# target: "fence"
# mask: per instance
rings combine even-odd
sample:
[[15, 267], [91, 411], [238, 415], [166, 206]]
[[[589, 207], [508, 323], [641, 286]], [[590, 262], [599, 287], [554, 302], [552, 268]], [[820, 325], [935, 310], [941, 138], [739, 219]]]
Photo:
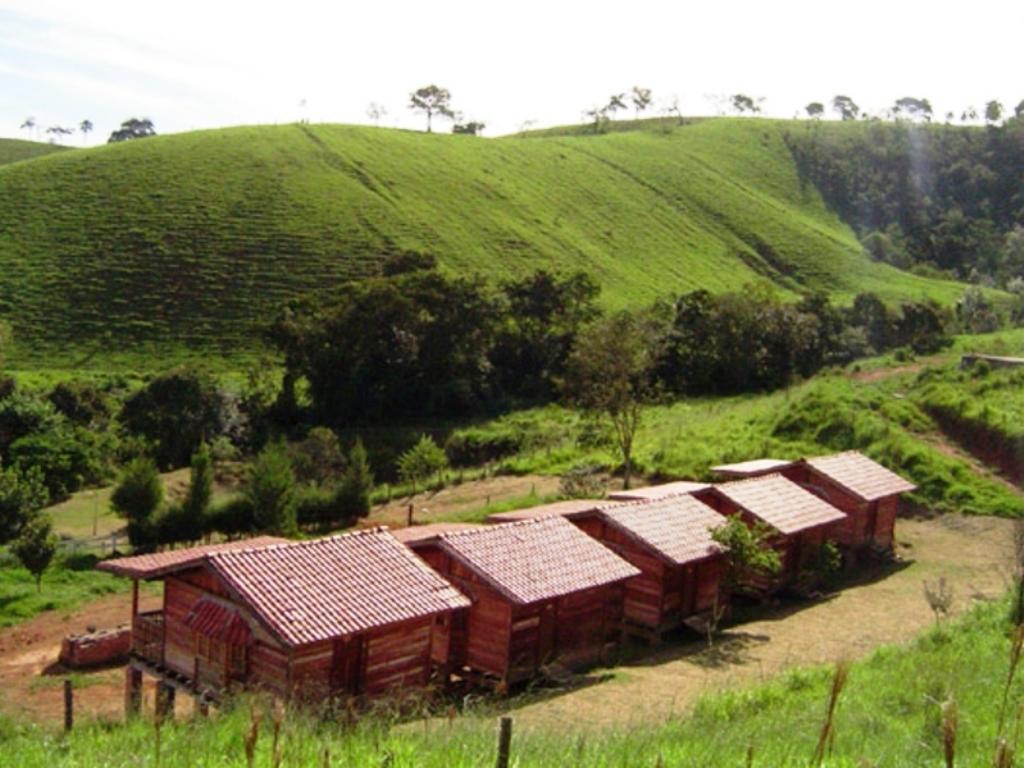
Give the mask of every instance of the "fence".
[[85, 538], [63, 538], [58, 540], [58, 553], [63, 556], [74, 556], [80, 554], [94, 554], [100, 556], [112, 555], [117, 552], [119, 543], [127, 544], [128, 540], [126, 534], [122, 532], [114, 532], [109, 535]]

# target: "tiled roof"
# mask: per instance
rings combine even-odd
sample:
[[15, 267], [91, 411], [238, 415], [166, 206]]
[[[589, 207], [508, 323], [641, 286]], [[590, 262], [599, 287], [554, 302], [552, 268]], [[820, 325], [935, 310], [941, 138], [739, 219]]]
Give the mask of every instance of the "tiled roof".
[[701, 482], [689, 481], [677, 481], [658, 485], [613, 492], [609, 494], [609, 499], [621, 501], [634, 501], [653, 500], [681, 494], [689, 494], [709, 488], [710, 484]]
[[261, 536], [252, 538], [215, 544], [119, 558], [103, 561], [96, 566], [99, 569], [130, 578], [152, 579], [193, 564], [197, 565], [210, 553], [233, 550], [257, 548], [274, 544], [287, 543], [287, 539], [268, 536]]
[[592, 511], [602, 504], [602, 500], [588, 499], [572, 499], [506, 512], [494, 513], [487, 517], [487, 522], [493, 524], [539, 519], [546, 517], [572, 515]]
[[198, 602], [185, 619], [185, 625], [213, 639], [237, 645], [247, 645], [251, 638], [251, 630], [245, 620], [240, 616], [236, 610], [204, 597]]
[[832, 455], [806, 459], [805, 463], [815, 470], [848, 489], [865, 501], [872, 501], [888, 496], [914, 490], [916, 486], [873, 460], [856, 451], [851, 451]]
[[605, 507], [599, 511], [608, 522], [657, 552], [663, 558], [674, 564], [682, 564], [698, 561], [719, 553], [721, 549], [710, 536], [712, 530], [726, 523], [726, 518], [686, 493], [649, 502], [634, 502]]
[[440, 547], [514, 602], [524, 604], [568, 594], [619, 581], [640, 574], [638, 570], [559, 515], [540, 519], [489, 526], [477, 530], [441, 535]]
[[436, 538], [443, 533], [448, 533], [479, 528], [480, 525], [469, 523], [432, 523], [434, 524], [415, 525], [397, 529], [390, 529], [390, 533], [401, 542], [408, 545]]
[[778, 473], [730, 482], [715, 486], [715, 492], [725, 497], [757, 518], [783, 534], [789, 534], [844, 519], [844, 513]]
[[301, 645], [467, 606], [469, 601], [385, 530], [372, 529], [317, 540], [279, 545], [254, 550], [217, 552], [206, 558], [211, 568], [234, 590], [245, 605], [277, 636], [288, 645]]
[[758, 459], [728, 464], [724, 464], [711, 467], [711, 471], [723, 476], [735, 478], [755, 476], [777, 471], [794, 463], [790, 461], [768, 458]]

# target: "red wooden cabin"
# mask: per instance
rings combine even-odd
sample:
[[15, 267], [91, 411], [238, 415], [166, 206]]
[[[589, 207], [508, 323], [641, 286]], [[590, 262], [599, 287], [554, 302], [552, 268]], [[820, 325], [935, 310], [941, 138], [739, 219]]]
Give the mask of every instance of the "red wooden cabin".
[[[372, 695], [426, 683], [432, 670], [431, 647], [435, 624], [448, 624], [453, 611], [468, 607], [469, 602], [385, 530], [370, 530], [306, 542], [208, 548], [178, 551], [175, 564], [152, 564], [153, 554], [102, 563], [103, 569], [137, 578], [164, 579], [163, 611], [133, 616], [133, 668], [156, 675], [163, 683], [214, 697], [237, 686], [263, 688], [280, 694], [316, 698], [337, 692]], [[129, 678], [129, 689], [141, 683], [141, 674]]]
[[640, 574], [625, 582], [624, 620], [626, 624], [658, 634], [675, 627], [688, 618], [708, 612], [717, 606], [722, 597], [720, 590], [726, 564], [721, 548], [712, 540], [711, 531], [725, 523], [725, 518], [687, 493], [648, 502], [625, 503], [601, 507], [596, 513], [571, 518], [572, 522], [641, 570]]
[[850, 549], [860, 549], [873, 546], [885, 550], [892, 550], [895, 522], [899, 510], [901, 494], [915, 490], [917, 486], [855, 450], [838, 454], [805, 459], [783, 470], [783, 474], [847, 514], [847, 520], [837, 531], [837, 541]]
[[756, 585], [765, 591], [773, 591], [792, 583], [825, 541], [835, 539], [846, 518], [844, 513], [780, 474], [771, 474], [743, 480], [738, 480], [714, 486], [700, 495], [700, 499], [725, 516], [739, 515], [749, 526], [761, 521], [776, 533], [771, 544], [780, 553], [781, 567], [779, 573], [772, 578]]
[[784, 469], [795, 463], [791, 461], [769, 458], [757, 459], [728, 464], [724, 464], [711, 467], [711, 471], [720, 477], [728, 480], [745, 479], [775, 473], [783, 473]]
[[596, 663], [620, 635], [625, 581], [640, 571], [557, 515], [442, 535], [432, 541], [412, 543], [414, 550], [472, 600], [465, 624], [454, 628], [451, 640], [451, 668], [510, 684], [534, 677], [544, 664], [555, 661], [568, 667]]

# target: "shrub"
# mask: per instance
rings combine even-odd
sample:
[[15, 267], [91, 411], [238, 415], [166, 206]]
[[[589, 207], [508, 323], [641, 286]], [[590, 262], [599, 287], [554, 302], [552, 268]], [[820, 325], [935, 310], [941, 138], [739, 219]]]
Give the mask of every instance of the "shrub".
[[57, 539], [52, 530], [52, 522], [48, 515], [35, 513], [23, 525], [18, 537], [11, 545], [10, 549], [22, 565], [34, 576], [36, 581], [37, 591], [41, 590], [41, 579], [43, 574], [55, 555], [57, 547]]
[[204, 519], [204, 533], [218, 532], [228, 536], [233, 536], [255, 530], [255, 519], [253, 507], [251, 502], [245, 495], [239, 495], [212, 507], [208, 511]]
[[140, 457], [130, 462], [123, 471], [120, 480], [111, 497], [111, 505], [115, 512], [128, 521], [128, 533], [130, 542], [137, 548], [144, 548], [153, 544], [156, 533], [153, 527], [153, 517], [163, 502], [164, 488], [155, 463], [149, 457]]
[[398, 470], [400, 479], [411, 484], [415, 494], [418, 483], [437, 473], [439, 484], [441, 480], [441, 473], [448, 465], [448, 460], [446, 454], [434, 441], [430, 436], [423, 434], [418, 443], [400, 456], [398, 460]]
[[0, 544], [5, 543], [16, 536], [24, 523], [32, 513], [46, 506], [50, 500], [41, 471], [37, 468], [21, 469], [17, 467], [9, 467], [5, 469], [0, 468]]
[[296, 527], [296, 487], [294, 474], [285, 446], [281, 443], [271, 443], [258, 455], [250, 468], [243, 493], [251, 505], [254, 523], [257, 530], [275, 533], [291, 533]]
[[47, 398], [57, 411], [62, 414], [71, 422], [83, 426], [102, 426], [109, 422], [112, 412], [107, 396], [89, 382], [75, 381], [57, 383]]
[[523, 448], [526, 435], [521, 431], [515, 431], [509, 428], [503, 428], [497, 430], [465, 429], [451, 434], [445, 444], [445, 452], [452, 466], [457, 467], [477, 466], [504, 458], [515, 454]]
[[599, 466], [589, 466], [577, 466], [570, 469], [560, 478], [560, 484], [559, 488], [560, 494], [569, 498], [603, 498], [606, 493], [605, 485], [600, 475], [601, 470]]

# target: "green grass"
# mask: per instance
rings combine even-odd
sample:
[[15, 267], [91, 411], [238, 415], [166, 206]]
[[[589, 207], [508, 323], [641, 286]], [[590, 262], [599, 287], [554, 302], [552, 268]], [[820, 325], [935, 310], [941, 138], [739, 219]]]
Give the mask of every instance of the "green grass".
[[762, 279], [787, 293], [820, 288], [844, 301], [860, 290], [874, 290], [890, 300], [931, 296], [948, 303], [963, 291], [960, 285], [913, 276], [865, 259], [852, 232], [826, 209], [814, 189], [802, 187], [777, 121], [718, 119], [668, 131], [613, 132], [606, 135], [488, 139], [336, 125], [251, 127], [181, 134], [55, 154], [0, 168], [0, 315], [14, 326], [16, 341], [11, 367], [123, 367], [134, 370], [196, 355], [222, 367], [252, 348], [254, 327], [290, 297], [374, 272], [381, 254], [408, 249], [431, 253], [450, 271], [504, 279], [542, 267], [558, 271], [586, 269], [602, 284], [607, 307], [637, 306], [668, 294], [699, 288], [725, 292]]
[[[939, 511], [955, 511], [1013, 517], [1024, 516], [1024, 497], [992, 479], [981, 475], [972, 466], [937, 449], [930, 439], [940, 428], [915, 400], [913, 383], [900, 376], [870, 385], [833, 373], [773, 394], [684, 401], [645, 409], [635, 448], [636, 466], [651, 479], [694, 478], [712, 480], [711, 465], [769, 456], [785, 459], [851, 449], [860, 450], [913, 480], [920, 489], [909, 497], [920, 505]], [[561, 474], [573, 466], [589, 465], [612, 471], [619, 463], [608, 431], [563, 408], [554, 406], [512, 414], [472, 429], [481, 434], [522, 434], [522, 444], [530, 446], [502, 460], [500, 471], [515, 473]]]
[[131, 581], [93, 570], [95, 559], [85, 556], [68, 563], [58, 561], [44, 573], [40, 591], [36, 587], [35, 580], [28, 571], [16, 565], [11, 556], [0, 553], [0, 628], [12, 626], [47, 611], [62, 611], [70, 613], [90, 601], [106, 595], [127, 591], [131, 585]]
[[[957, 735], [957, 765], [991, 765], [1010, 646], [1005, 601], [981, 605], [951, 626], [933, 629], [905, 647], [884, 647], [853, 666], [836, 710], [830, 767], [943, 765], [940, 704], [952, 695], [959, 705], [960, 723]], [[624, 711], [621, 725], [598, 729], [581, 719], [513, 729], [512, 765], [526, 766], [743, 766], [752, 748], [755, 766], [808, 766], [821, 728], [831, 677], [828, 668], [798, 669], [764, 683], [709, 696], [700, 701], [690, 715], [662, 721], [632, 721]], [[484, 704], [450, 722], [446, 719], [395, 726], [386, 713], [365, 718], [356, 726], [347, 728], [297, 712], [287, 712], [280, 736], [281, 764], [303, 768], [325, 765], [325, 749], [332, 765], [456, 768], [494, 764], [496, 706]], [[155, 728], [141, 719], [126, 725], [81, 725], [66, 739], [39, 727], [19, 725], [0, 720], [0, 745], [8, 762], [26, 768], [61, 766], [156, 766]], [[244, 737], [249, 727], [251, 702], [245, 702], [216, 718], [168, 725], [161, 730], [160, 766], [245, 766]], [[255, 749], [256, 766], [272, 765], [271, 718], [264, 716]], [[1010, 731], [1024, 691], [1019, 677], [1009, 689]]]
[[66, 147], [33, 141], [14, 139], [0, 139], [0, 165], [4, 165], [55, 153], [67, 149]]

